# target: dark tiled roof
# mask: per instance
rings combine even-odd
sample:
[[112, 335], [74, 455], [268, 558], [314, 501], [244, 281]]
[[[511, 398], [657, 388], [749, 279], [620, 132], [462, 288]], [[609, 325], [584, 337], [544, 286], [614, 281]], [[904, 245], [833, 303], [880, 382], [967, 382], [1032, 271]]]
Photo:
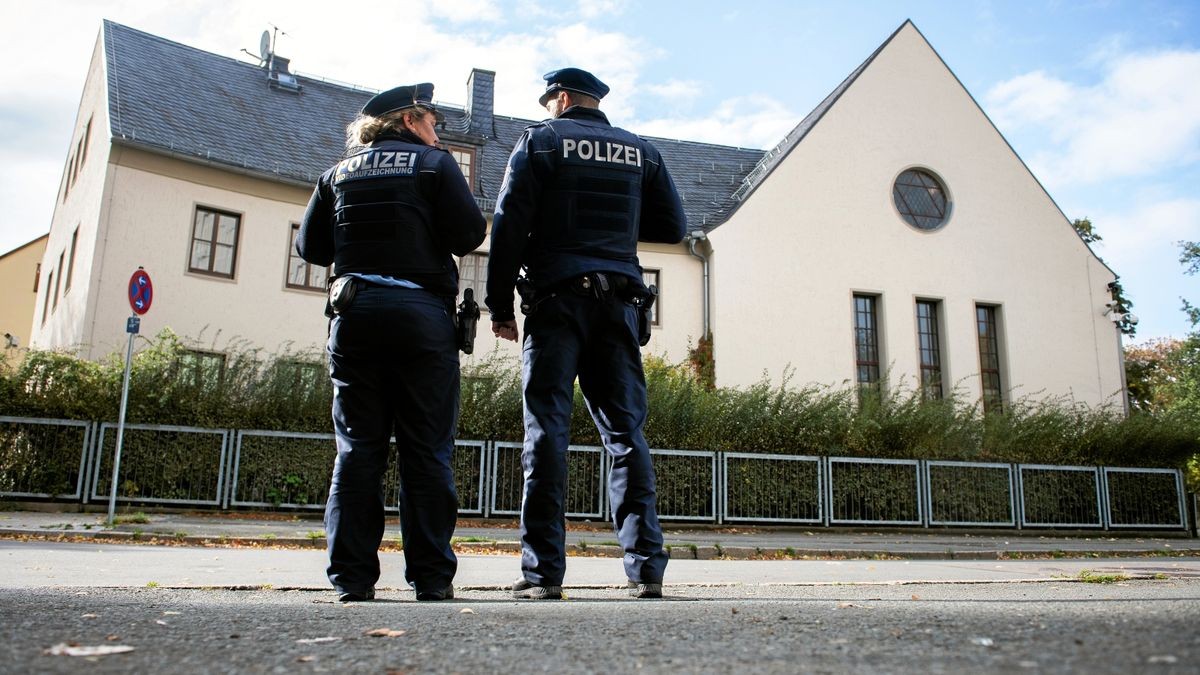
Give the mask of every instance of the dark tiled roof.
[[[310, 184], [342, 155], [344, 144], [343, 130], [374, 91], [299, 75], [300, 93], [269, 86], [266, 68], [177, 43], [106, 20], [103, 30], [109, 89], [109, 110], [114, 140], [291, 183]], [[690, 226], [710, 229], [726, 217], [735, 203], [731, 196], [763, 156], [763, 151], [653, 137], [683, 195]], [[478, 146], [476, 194], [482, 208], [492, 209], [509, 153], [530, 120], [493, 116], [491, 133], [481, 136], [468, 133], [467, 111], [438, 103], [446, 115], [444, 141], [462, 139]]]

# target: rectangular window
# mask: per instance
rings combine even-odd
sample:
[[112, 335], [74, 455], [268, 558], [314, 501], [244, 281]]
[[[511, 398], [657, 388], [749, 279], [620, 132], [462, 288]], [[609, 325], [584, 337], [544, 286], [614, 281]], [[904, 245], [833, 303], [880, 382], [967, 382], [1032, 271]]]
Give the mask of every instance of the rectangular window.
[[877, 307], [877, 296], [854, 294], [855, 321], [856, 379], [860, 385], [874, 387], [878, 385], [880, 378]]
[[648, 287], [652, 285], [656, 286], [659, 292], [659, 296], [651, 310], [651, 325], [657, 326], [660, 325], [660, 310], [662, 303], [661, 271], [652, 269], [643, 269], [642, 276], [644, 284]]
[[225, 362], [225, 355], [221, 353], [208, 352], [196, 350], [189, 350], [180, 354], [178, 359], [176, 375], [180, 383], [200, 389], [220, 386], [222, 381]]
[[66, 277], [64, 287], [64, 293], [70, 290], [72, 283], [74, 262], [75, 262], [77, 242], [79, 231], [78, 226], [73, 233], [69, 250], [69, 256], [66, 271]]
[[938, 301], [917, 300], [916, 307], [917, 328], [920, 363], [920, 376], [922, 399], [927, 400], [939, 400], [943, 398], [943, 379], [941, 365], [939, 324], [939, 305]]
[[189, 264], [189, 271], [233, 279], [234, 274], [240, 226], [240, 215], [197, 206], [193, 226]]
[[34, 294], [38, 292], [41, 272], [41, 264], [39, 261], [36, 265], [34, 279], [33, 290]]
[[92, 120], [90, 117], [87, 123], [86, 123], [82, 148], [82, 160], [86, 160], [87, 153], [90, 140], [90, 135], [92, 124]]
[[475, 152], [473, 149], [457, 146], [447, 146], [447, 150], [456, 161], [463, 174], [466, 181], [472, 192], [474, 191], [473, 173], [473, 167]]
[[1003, 398], [997, 316], [997, 307], [985, 305], [976, 305], [983, 407], [985, 413], [1002, 412]]
[[301, 225], [293, 223], [291, 227], [291, 235], [289, 241], [289, 250], [287, 278], [286, 286], [292, 288], [310, 290], [325, 291], [329, 271], [328, 267], [315, 266], [304, 261], [296, 252], [295, 246], [299, 231]]
[[475, 301], [484, 309], [483, 304], [486, 293], [488, 255], [483, 253], [472, 253], [460, 258], [459, 264], [460, 279], [459, 300], [461, 300], [463, 290], [469, 288], [473, 289]]
[[57, 270], [58, 270], [53, 292], [53, 296], [52, 309], [56, 309], [60, 291], [60, 286], [63, 274], [64, 261], [65, 253], [60, 253]]
[[77, 145], [76, 156], [79, 160], [75, 163], [73, 180], [77, 180], [78, 175], [83, 163], [83, 141], [81, 138]]
[[48, 316], [50, 307], [51, 297], [51, 292], [54, 281], [54, 272], [52, 269], [49, 273], [48, 281], [46, 288], [47, 293], [44, 299], [42, 322], [44, 324]]

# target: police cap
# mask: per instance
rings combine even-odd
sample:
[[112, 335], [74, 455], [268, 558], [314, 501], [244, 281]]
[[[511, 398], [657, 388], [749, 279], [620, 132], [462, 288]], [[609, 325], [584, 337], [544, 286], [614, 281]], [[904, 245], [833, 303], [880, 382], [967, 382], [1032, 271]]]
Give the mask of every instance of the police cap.
[[543, 76], [547, 83], [547, 87], [544, 93], [539, 97], [539, 104], [545, 106], [547, 100], [557, 92], [563, 90], [580, 93], [600, 100], [610, 91], [609, 87], [589, 72], [578, 68], [570, 67], [549, 72]]
[[371, 98], [362, 108], [362, 114], [374, 117], [379, 117], [389, 112], [418, 106], [434, 112], [440, 120], [442, 116], [432, 104], [434, 87], [433, 83], [418, 83], [420, 84], [399, 86], [380, 93]]

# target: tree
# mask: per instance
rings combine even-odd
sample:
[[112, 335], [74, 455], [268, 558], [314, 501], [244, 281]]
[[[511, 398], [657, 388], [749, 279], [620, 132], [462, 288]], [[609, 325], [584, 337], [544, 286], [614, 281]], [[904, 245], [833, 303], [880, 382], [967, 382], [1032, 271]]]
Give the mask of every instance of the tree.
[[[1111, 310], [1119, 319], [1115, 322], [1122, 334], [1131, 337], [1136, 336], [1136, 324], [1129, 320], [1130, 311], [1135, 304], [1126, 296], [1118, 274], [1118, 279], [1108, 286], [1112, 299], [1116, 304]], [[1072, 220], [1072, 225], [1080, 237], [1088, 246], [1103, 239], [1089, 218], [1085, 218]]]
[[[1184, 274], [1191, 276], [1200, 273], [1200, 241], [1181, 241], [1177, 243], [1181, 249], [1179, 262], [1185, 266]], [[1193, 305], [1186, 299], [1181, 297], [1182, 309], [1188, 316], [1193, 328], [1197, 327], [1200, 322], [1200, 307]]]

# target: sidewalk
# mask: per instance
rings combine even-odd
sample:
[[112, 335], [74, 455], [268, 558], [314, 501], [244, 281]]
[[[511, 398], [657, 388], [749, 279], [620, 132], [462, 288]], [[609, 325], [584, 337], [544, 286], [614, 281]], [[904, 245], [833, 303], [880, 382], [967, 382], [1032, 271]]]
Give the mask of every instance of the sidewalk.
[[[864, 530], [846, 531], [821, 528], [684, 525], [665, 523], [665, 538], [673, 559], [833, 559], [984, 560], [1032, 558], [1081, 558], [1145, 556], [1200, 556], [1200, 541], [1181, 532], [1146, 534], [1095, 532], [1049, 533], [1032, 530]], [[0, 537], [189, 545], [324, 548], [324, 530], [319, 513], [291, 514], [233, 513], [151, 513], [136, 518], [120, 513], [116, 527], [106, 527], [106, 513], [21, 511], [0, 511]], [[460, 518], [454, 541], [459, 553], [519, 552], [519, 532], [516, 521]], [[608, 523], [570, 522], [566, 539], [572, 556], [619, 557], [621, 553]], [[398, 549], [400, 533], [397, 517], [387, 517], [384, 544]]]

